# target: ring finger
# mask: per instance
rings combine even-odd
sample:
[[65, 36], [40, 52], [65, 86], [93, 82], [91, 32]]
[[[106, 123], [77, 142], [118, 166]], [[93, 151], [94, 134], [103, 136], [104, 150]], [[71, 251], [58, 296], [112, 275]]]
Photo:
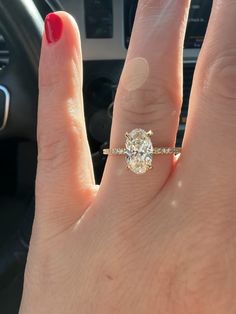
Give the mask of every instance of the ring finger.
[[[155, 146], [174, 147], [182, 100], [182, 70], [183, 44], [189, 6], [189, 1], [169, 0], [140, 0], [137, 11], [131, 40], [126, 61], [118, 89], [115, 101], [111, 139], [110, 147], [124, 147], [125, 133], [137, 128], [141, 128], [147, 131], [153, 130], [152, 142]], [[125, 199], [130, 198], [128, 186], [132, 185], [133, 196], [137, 196], [139, 207], [143, 200], [151, 199], [160, 190], [170, 173], [173, 163], [173, 156], [159, 156], [154, 158], [153, 165], [153, 170], [146, 174], [138, 177], [126, 169], [124, 159], [118, 156], [110, 156], [108, 160], [102, 186], [109, 186], [109, 191], [122, 193]], [[142, 188], [145, 183], [145, 189]]]

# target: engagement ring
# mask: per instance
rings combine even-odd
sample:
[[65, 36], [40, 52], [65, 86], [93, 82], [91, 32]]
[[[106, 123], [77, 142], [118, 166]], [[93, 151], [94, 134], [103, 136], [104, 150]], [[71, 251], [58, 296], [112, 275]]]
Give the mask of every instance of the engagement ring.
[[114, 148], [104, 149], [103, 152], [104, 155], [125, 155], [125, 159], [127, 164], [128, 169], [129, 169], [136, 174], [145, 174], [148, 170], [152, 169], [152, 165], [153, 155], [162, 155], [177, 154], [181, 153], [181, 147], [153, 147], [151, 139], [153, 132], [151, 131], [146, 132], [145, 130], [141, 129], [133, 129], [130, 133], [126, 133], [125, 136], [126, 137], [125, 148]]

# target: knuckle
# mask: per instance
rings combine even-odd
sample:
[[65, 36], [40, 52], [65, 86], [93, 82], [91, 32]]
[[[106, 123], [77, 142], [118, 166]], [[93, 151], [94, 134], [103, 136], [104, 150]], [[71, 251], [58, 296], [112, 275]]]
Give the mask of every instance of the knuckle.
[[235, 50], [229, 52], [225, 55], [218, 57], [210, 66], [204, 84], [204, 88], [208, 96], [213, 97], [217, 100], [221, 101], [222, 100], [231, 102], [236, 100], [236, 91], [235, 87], [236, 77], [236, 57]]
[[122, 95], [117, 96], [117, 105], [121, 113], [123, 119], [134, 125], [140, 126], [141, 125], [148, 125], [149, 129], [151, 126], [154, 130], [158, 122], [160, 123], [169, 119], [173, 120], [173, 116], [178, 117], [180, 111], [182, 99], [181, 95], [175, 94], [171, 94], [171, 92], [164, 87], [160, 86], [159, 87], [141, 88], [133, 92], [127, 92], [122, 90]]
[[85, 135], [85, 130], [83, 122], [78, 117], [78, 109], [74, 98], [69, 98], [65, 100], [65, 105], [62, 106], [61, 110], [55, 112], [54, 117], [54, 121], [51, 120], [51, 113], [46, 109], [50, 106], [44, 106], [44, 110], [41, 111], [37, 132], [38, 146], [38, 161], [45, 164], [52, 169], [67, 165], [73, 158], [76, 152], [83, 147]]
[[48, 75], [47, 71], [40, 71], [39, 74], [39, 89], [42, 90], [53, 89], [62, 86], [64, 80], [62, 80], [62, 76], [60, 72], [58, 71], [54, 71], [53, 75]]
[[38, 162], [42, 164], [47, 164], [49, 169], [54, 169], [60, 167], [66, 163], [68, 162], [66, 156], [68, 153], [67, 145], [65, 138], [58, 139], [60, 138], [54, 139], [54, 140], [47, 137], [39, 137], [38, 142]]
[[77, 146], [77, 142], [81, 142], [80, 137], [81, 137], [77, 127], [72, 126], [67, 131], [66, 129], [60, 130], [53, 130], [53, 132], [47, 134], [43, 131], [38, 133], [38, 163], [45, 165], [50, 170], [57, 169], [61, 167], [66, 166], [71, 162], [71, 154], [75, 151]]
[[[49, 74], [48, 70], [40, 70], [39, 73], [39, 90], [48, 92], [48, 90], [67, 90], [65, 89], [71, 90], [70, 86], [76, 87], [76, 89], [82, 84], [81, 79], [78, 73], [81, 73], [81, 69], [76, 64], [76, 62], [71, 62], [70, 64], [66, 63], [65, 64], [61, 64], [61, 66], [55, 67]], [[52, 65], [48, 65], [49, 69]]]
[[142, 18], [149, 16], [154, 18], [155, 16], [156, 18], [161, 15], [161, 10], [164, 10], [168, 5], [169, 13], [175, 12], [176, 14], [175, 6], [170, 6], [168, 1], [164, 0], [154, 1], [156, 0], [142, 0], [144, 1], [140, 1], [138, 9], [139, 17]]

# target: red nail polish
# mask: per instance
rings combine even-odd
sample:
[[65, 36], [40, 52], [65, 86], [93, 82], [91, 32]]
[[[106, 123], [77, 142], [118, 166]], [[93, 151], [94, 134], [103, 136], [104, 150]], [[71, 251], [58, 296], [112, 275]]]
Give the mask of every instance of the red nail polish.
[[45, 19], [45, 30], [46, 36], [48, 43], [53, 43], [57, 42], [60, 38], [62, 33], [63, 25], [61, 18], [56, 14], [55, 13], [51, 13], [47, 15]]

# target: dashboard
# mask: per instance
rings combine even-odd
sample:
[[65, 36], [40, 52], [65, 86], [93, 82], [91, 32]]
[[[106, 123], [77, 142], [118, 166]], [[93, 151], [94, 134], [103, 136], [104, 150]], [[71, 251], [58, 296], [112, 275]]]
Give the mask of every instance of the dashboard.
[[202, 46], [206, 31], [210, 15], [212, 5], [212, 1], [192, 0], [191, 4], [188, 21], [188, 25], [185, 39], [185, 43], [184, 45], [185, 51], [188, 51], [188, 49], [200, 49]]

